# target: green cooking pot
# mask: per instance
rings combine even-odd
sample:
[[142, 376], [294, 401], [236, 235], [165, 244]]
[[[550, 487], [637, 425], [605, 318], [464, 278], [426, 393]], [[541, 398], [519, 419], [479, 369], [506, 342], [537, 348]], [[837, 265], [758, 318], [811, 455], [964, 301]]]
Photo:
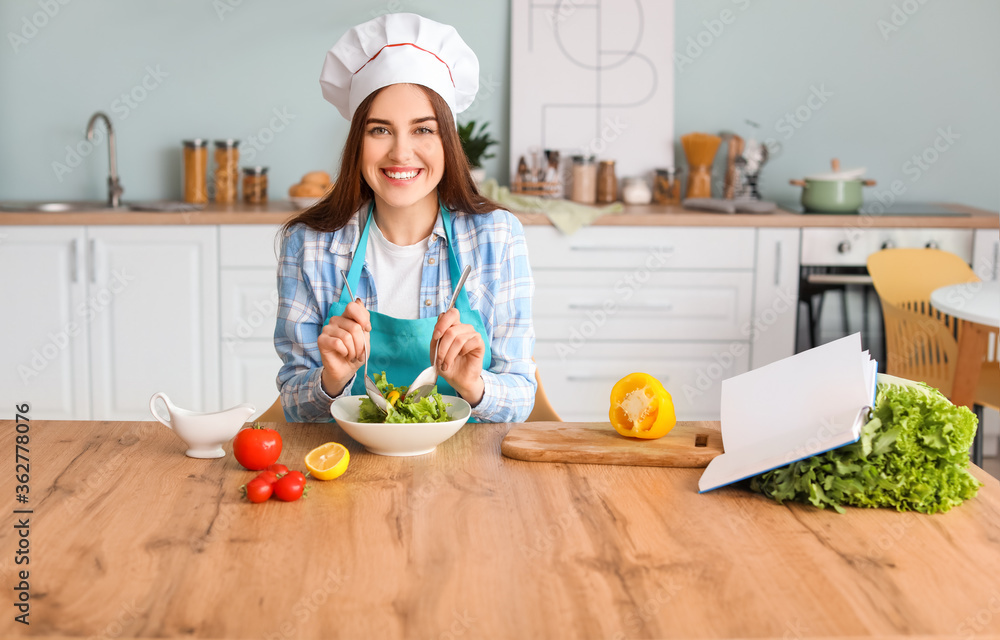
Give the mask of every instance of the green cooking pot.
[[864, 170], [840, 171], [839, 161], [834, 159], [832, 163], [833, 172], [816, 176], [807, 177], [803, 180], [791, 180], [790, 184], [802, 187], [801, 203], [807, 212], [833, 213], [856, 213], [863, 203], [862, 186], [875, 186], [875, 180], [862, 180], [860, 176]]

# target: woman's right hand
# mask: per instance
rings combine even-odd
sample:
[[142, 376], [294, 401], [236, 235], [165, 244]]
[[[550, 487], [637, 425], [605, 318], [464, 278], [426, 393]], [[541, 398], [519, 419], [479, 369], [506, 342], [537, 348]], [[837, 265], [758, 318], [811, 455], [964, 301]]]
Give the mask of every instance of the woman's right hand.
[[318, 337], [317, 344], [323, 364], [322, 383], [324, 389], [331, 397], [339, 395], [364, 362], [368, 341], [368, 334], [371, 330], [370, 315], [358, 298], [347, 305], [342, 315], [331, 318]]

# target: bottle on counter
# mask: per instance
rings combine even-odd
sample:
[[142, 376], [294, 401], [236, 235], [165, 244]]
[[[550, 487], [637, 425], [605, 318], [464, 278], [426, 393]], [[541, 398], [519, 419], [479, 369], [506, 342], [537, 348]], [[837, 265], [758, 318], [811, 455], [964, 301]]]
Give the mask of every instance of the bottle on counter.
[[243, 167], [243, 185], [242, 185], [244, 200], [247, 204], [266, 204], [268, 200], [268, 184], [267, 167], [253, 166], [253, 167]]
[[618, 197], [617, 178], [615, 172], [615, 161], [611, 160], [602, 160], [597, 170], [597, 185], [596, 202], [602, 204], [607, 204], [615, 202]]
[[629, 177], [624, 179], [624, 185], [622, 191], [622, 198], [625, 203], [638, 205], [643, 204], [649, 204], [652, 199], [652, 193], [645, 179], [641, 177]]
[[208, 160], [206, 139], [197, 138], [183, 141], [183, 201], [188, 203], [203, 204], [208, 201], [207, 176], [207, 168]]
[[236, 203], [239, 174], [238, 162], [239, 160], [238, 141], [231, 139], [215, 140], [215, 160], [216, 166], [214, 179], [215, 187], [215, 203]]
[[593, 155], [589, 157], [579, 155], [573, 156], [572, 177], [572, 183], [570, 193], [570, 199], [575, 202], [586, 204], [594, 204], [596, 200], [596, 167]]

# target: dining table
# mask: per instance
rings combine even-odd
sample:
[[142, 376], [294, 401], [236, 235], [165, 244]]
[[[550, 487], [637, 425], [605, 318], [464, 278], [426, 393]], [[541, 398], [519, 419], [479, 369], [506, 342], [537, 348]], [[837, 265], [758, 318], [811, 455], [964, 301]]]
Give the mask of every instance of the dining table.
[[[942, 287], [932, 291], [930, 299], [931, 305], [938, 310], [959, 319], [961, 323], [958, 339], [955, 373], [950, 400], [956, 405], [973, 407], [984, 360], [988, 356], [990, 336], [1000, 330], [1000, 281], [975, 281]], [[976, 462], [982, 462], [982, 436], [978, 433], [973, 457]], [[995, 361], [994, 366], [999, 366]]]
[[[29, 415], [1, 422], [0, 437], [12, 463], [0, 484], [8, 509], [0, 540], [7, 614], [0, 621], [0, 637], [81, 638], [430, 638], [434, 639], [523, 638], [976, 638], [1000, 637], [1000, 483], [975, 465], [969, 471], [983, 483], [976, 496], [946, 513], [930, 515], [884, 509], [848, 508], [844, 514], [799, 503], [778, 504], [741, 484], [699, 494], [697, 484], [703, 469], [520, 461], [503, 457], [500, 443], [513, 424], [468, 424], [426, 456], [390, 457], [371, 454], [334, 424], [273, 424], [284, 441], [279, 461], [301, 471], [306, 453], [328, 441], [343, 443], [351, 455], [346, 473], [334, 481], [309, 480], [307, 496], [295, 502], [248, 503], [239, 489], [257, 474], [238, 465], [229, 442], [221, 459], [186, 458], [184, 444], [170, 429], [151, 421], [32, 421]], [[28, 470], [15, 469], [15, 452], [27, 458]]]

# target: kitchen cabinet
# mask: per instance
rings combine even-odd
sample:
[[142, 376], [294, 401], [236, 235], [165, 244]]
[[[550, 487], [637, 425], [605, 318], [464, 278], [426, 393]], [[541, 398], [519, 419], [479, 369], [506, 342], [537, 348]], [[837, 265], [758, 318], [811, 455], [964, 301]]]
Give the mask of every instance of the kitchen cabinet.
[[226, 225], [220, 227], [220, 292], [221, 390], [223, 408], [249, 402], [255, 405], [256, 411], [251, 420], [264, 412], [278, 396], [276, 377], [282, 363], [273, 346], [273, 334], [276, 321], [278, 300], [276, 278], [279, 227], [275, 225]]
[[800, 230], [792, 228], [762, 228], [757, 230], [752, 320], [743, 327], [743, 335], [749, 336], [751, 353], [750, 369], [755, 369], [795, 354], [795, 336], [797, 320], [797, 311], [800, 238]]
[[30, 316], [5, 315], [4, 334], [19, 337], [9, 342], [18, 351], [12, 360], [39, 372], [23, 383], [24, 368], [8, 367], [1, 393], [6, 406], [26, 399], [32, 403], [33, 417], [46, 419], [70, 416], [76, 419], [148, 419], [148, 400], [156, 391], [165, 391], [178, 406], [195, 410], [211, 410], [219, 405], [218, 341], [218, 286], [217, 231], [216, 227], [140, 226], [92, 226], [86, 227], [5, 228], [7, 245], [0, 244], [0, 260], [5, 272], [19, 274], [4, 289], [34, 302]]
[[1000, 279], [1000, 233], [995, 229], [981, 229], [975, 231], [973, 242], [973, 250], [971, 266], [977, 275], [984, 281], [994, 281]]
[[[630, 373], [641, 370], [659, 378], [673, 396], [678, 420], [718, 419], [721, 380], [748, 371], [752, 350], [752, 317], [758, 232], [751, 228], [589, 227], [567, 237], [551, 226], [527, 226], [525, 230], [536, 287], [533, 314], [536, 331], [535, 357], [546, 392], [557, 412], [566, 420], [606, 420], [610, 389], [616, 381]], [[777, 231], [770, 244], [786, 239], [779, 252], [794, 266], [797, 245]], [[770, 290], [761, 284], [762, 297], [774, 296], [777, 289], [788, 284], [787, 266], [776, 265], [782, 276]], [[777, 357], [781, 340], [774, 338], [769, 345], [771, 357]]]
[[85, 262], [82, 251], [85, 244], [85, 228], [81, 226], [18, 226], [0, 228], [0, 272], [2, 276], [4, 311], [0, 316], [0, 335], [4, 336], [3, 358], [0, 367], [0, 415], [12, 416], [15, 404], [30, 403], [33, 417], [48, 419], [79, 419], [91, 417], [90, 374], [87, 337], [89, 316], [93, 312], [87, 305]]

